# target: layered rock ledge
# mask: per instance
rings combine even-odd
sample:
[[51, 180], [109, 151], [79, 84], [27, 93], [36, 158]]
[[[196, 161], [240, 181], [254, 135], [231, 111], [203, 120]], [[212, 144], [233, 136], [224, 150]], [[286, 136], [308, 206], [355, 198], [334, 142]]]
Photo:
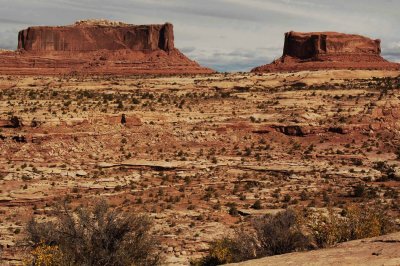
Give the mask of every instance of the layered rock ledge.
[[213, 70], [202, 67], [197, 63], [191, 60], [174, 47], [174, 38], [173, 25], [169, 23], [158, 25], [135, 25], [102, 20], [77, 21], [74, 25], [64, 26], [50, 26], [30, 27], [19, 32], [18, 37], [18, 49], [14, 51], [4, 51], [0, 53], [0, 74], [66, 74], [70, 73], [93, 74], [170, 74], [193, 73], [213, 73]]
[[285, 39], [283, 53], [282, 57], [269, 64], [254, 68], [252, 72], [298, 71], [307, 70], [334, 69], [372, 69], [395, 70], [400, 70], [400, 64], [392, 63], [381, 57], [381, 42], [379, 39], [375, 40], [359, 35], [338, 33], [336, 32], [317, 32], [303, 33], [291, 31], [285, 34]]

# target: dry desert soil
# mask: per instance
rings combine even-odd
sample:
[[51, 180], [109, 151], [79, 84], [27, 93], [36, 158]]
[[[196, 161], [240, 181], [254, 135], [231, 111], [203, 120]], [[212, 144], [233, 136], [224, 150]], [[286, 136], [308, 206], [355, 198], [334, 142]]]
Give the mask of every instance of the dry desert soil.
[[[87, 76], [0, 76], [0, 240], [2, 265], [20, 265], [26, 247], [20, 242], [25, 236], [25, 224], [34, 215], [39, 221], [51, 219], [53, 204], [68, 195], [74, 207], [104, 197], [115, 207], [130, 212], [144, 212], [155, 218], [155, 234], [160, 236], [167, 263], [171, 265], [187, 265], [189, 260], [206, 254], [210, 242], [219, 237], [228, 235], [251, 217], [266, 213], [273, 213], [289, 207], [296, 209], [325, 209], [330, 206], [339, 209], [348, 204], [369, 204], [378, 201], [388, 207], [390, 216], [399, 217], [400, 145], [400, 72], [334, 70], [277, 74], [224, 74], [181, 76], [149, 76], [145, 77]], [[239, 215], [229, 215], [229, 207], [236, 203]], [[255, 211], [251, 206], [259, 198], [263, 209]], [[363, 186], [363, 193], [354, 196], [354, 189]], [[385, 178], [387, 166], [393, 171], [391, 178]], [[126, 124], [120, 123], [125, 114]]]

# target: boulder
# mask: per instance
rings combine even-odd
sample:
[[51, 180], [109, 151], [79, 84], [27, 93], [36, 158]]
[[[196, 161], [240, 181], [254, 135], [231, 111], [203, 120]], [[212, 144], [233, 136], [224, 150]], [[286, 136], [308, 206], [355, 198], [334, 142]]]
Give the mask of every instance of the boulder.
[[274, 126], [275, 129], [279, 132], [289, 136], [297, 136], [302, 137], [308, 133], [309, 132], [305, 132], [304, 128], [300, 127], [302, 126], [294, 125], [287, 125], [283, 126]]

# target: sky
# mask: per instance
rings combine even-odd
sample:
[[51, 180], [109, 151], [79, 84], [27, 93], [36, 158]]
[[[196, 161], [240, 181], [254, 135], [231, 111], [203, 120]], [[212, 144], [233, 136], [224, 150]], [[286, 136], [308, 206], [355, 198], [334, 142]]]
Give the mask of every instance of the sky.
[[359, 34], [382, 40], [382, 55], [389, 60], [400, 62], [400, 0], [234, 0], [0, 0], [0, 49], [17, 49], [17, 32], [29, 26], [52, 25], [68, 25], [82, 19], [109, 19], [134, 24], [160, 24], [168, 21], [174, 24], [175, 38], [175, 46], [188, 56], [202, 65], [221, 71], [247, 71], [256, 66], [268, 63], [281, 56], [284, 42], [284, 33], [292, 30], [304, 32], [313, 31], [334, 31]]

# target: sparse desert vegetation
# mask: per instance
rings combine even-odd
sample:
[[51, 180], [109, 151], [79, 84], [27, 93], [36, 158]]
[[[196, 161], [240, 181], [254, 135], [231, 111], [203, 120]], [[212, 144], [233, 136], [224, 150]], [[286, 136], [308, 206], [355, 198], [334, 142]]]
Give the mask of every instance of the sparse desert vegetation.
[[158, 242], [156, 237], [151, 234], [152, 224], [151, 219], [143, 215], [136, 215], [128, 213], [123, 213], [116, 209], [111, 210], [105, 200], [94, 203], [92, 207], [78, 207], [74, 210], [70, 210], [66, 199], [62, 204], [55, 206], [54, 213], [55, 221], [38, 222], [33, 218], [27, 223], [28, 244], [32, 245], [31, 256], [25, 261], [25, 265], [39, 266], [44, 265], [112, 265], [116, 266], [123, 265], [159, 265], [162, 260]]
[[[400, 168], [399, 155], [400, 79], [397, 72], [371, 71], [320, 71], [279, 74], [226, 74], [160, 77], [74, 76], [46, 77], [0, 76], [0, 244], [3, 250], [1, 257], [5, 264], [18, 265], [40, 254], [56, 258], [70, 255], [77, 264], [98, 265], [85, 261], [86, 256], [77, 256], [58, 234], [43, 235], [55, 230], [65, 218], [66, 209], [54, 207], [68, 195], [68, 209], [80, 222], [70, 224], [92, 236], [108, 238], [89, 231], [97, 227], [89, 217], [93, 217], [95, 202], [105, 199], [109, 207], [101, 219], [106, 219], [114, 212], [118, 220], [139, 219], [157, 240], [151, 247], [159, 251], [164, 263], [178, 265], [211, 261], [230, 262], [299, 250], [315, 249], [354, 239], [380, 235], [397, 229], [399, 225], [399, 192]], [[95, 255], [110, 255], [99, 246]], [[116, 239], [119, 248], [127, 247], [123, 239]], [[245, 243], [254, 243], [238, 247], [238, 236]], [[279, 239], [280, 230], [292, 232]], [[271, 238], [282, 241], [271, 245]], [[93, 246], [89, 240], [81, 245]], [[39, 237], [34, 236], [36, 227]]]

